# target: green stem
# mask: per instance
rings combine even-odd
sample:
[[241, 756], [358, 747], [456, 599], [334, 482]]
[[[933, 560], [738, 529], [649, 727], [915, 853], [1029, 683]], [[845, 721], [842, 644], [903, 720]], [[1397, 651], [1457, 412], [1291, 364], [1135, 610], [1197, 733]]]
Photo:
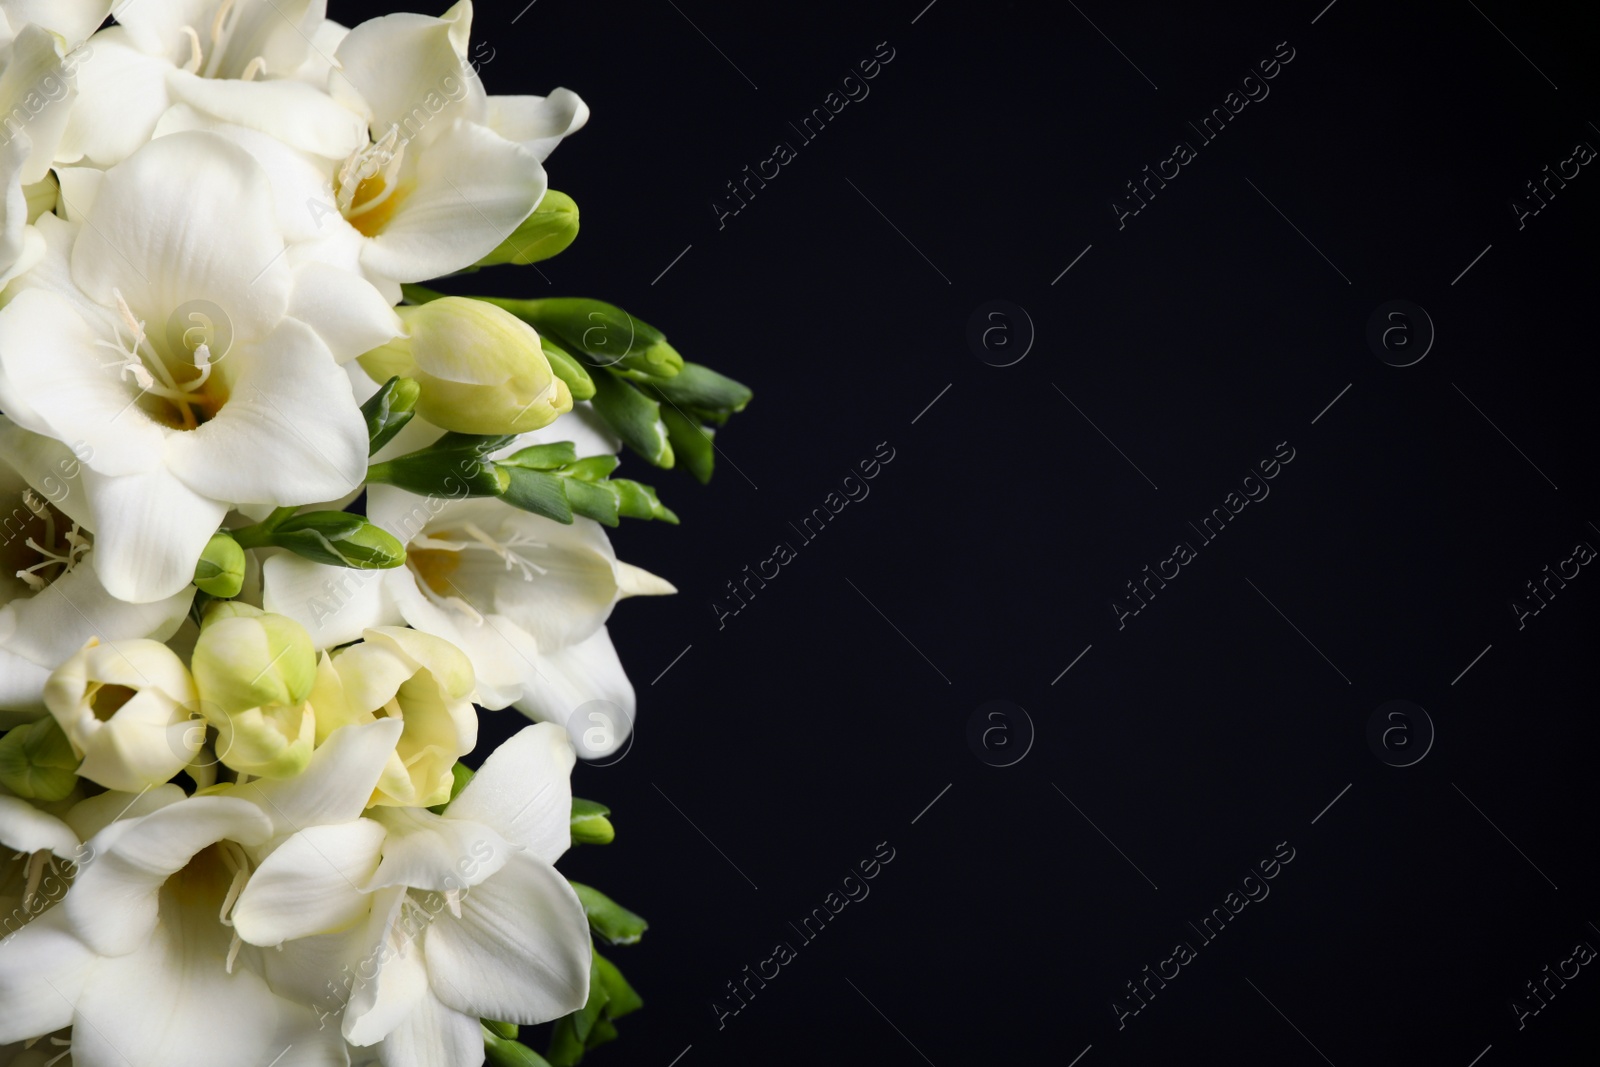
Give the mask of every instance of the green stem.
[[251, 526], [228, 532], [241, 547], [246, 549], [266, 547], [272, 543], [272, 536], [277, 527], [298, 512], [298, 506], [286, 506], [277, 508], [263, 521]]

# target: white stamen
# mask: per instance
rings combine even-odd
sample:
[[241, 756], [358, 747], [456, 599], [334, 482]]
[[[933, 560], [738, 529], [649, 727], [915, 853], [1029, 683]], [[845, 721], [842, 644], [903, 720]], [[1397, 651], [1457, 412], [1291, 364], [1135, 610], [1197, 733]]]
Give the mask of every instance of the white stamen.
[[198, 71], [203, 61], [202, 45], [198, 34], [192, 26], [185, 25], [180, 28], [180, 32], [186, 35], [189, 41], [190, 49], [190, 56], [181, 69], [192, 74]]
[[263, 56], [256, 56], [249, 63], [240, 77], [242, 81], [249, 82], [254, 80], [256, 76], [265, 71], [266, 62]]

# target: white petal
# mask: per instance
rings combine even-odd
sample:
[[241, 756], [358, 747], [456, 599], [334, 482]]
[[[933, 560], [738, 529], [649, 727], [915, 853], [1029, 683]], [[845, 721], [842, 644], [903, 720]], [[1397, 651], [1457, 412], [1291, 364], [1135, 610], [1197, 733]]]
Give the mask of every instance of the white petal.
[[379, 1060], [383, 1067], [479, 1067], [486, 1059], [481, 1027], [477, 1017], [450, 1010], [429, 992], [424, 994], [404, 1020], [379, 1046]]
[[582, 757], [592, 759], [612, 754], [629, 736], [636, 711], [636, 695], [605, 628], [583, 641], [536, 658], [534, 671], [526, 678], [523, 695], [516, 703], [517, 709], [536, 721], [559, 724], [569, 730], [572, 743]]
[[[128, 44], [126, 30], [116, 26], [100, 31], [77, 70], [79, 94], [57, 153], [61, 162], [76, 162], [82, 158], [100, 166], [110, 166], [123, 160], [148, 141], [162, 112], [171, 104], [165, 82], [171, 64], [164, 59], [151, 56]], [[140, 7], [163, 7], [159, 4], [144, 5]]]
[[66, 76], [58, 38], [50, 31], [38, 25], [26, 25], [10, 45], [4, 68], [0, 73], [0, 111], [7, 119], [6, 133], [9, 141], [12, 127], [19, 115], [25, 116], [21, 135], [13, 139], [31, 148], [26, 166], [21, 171], [21, 180], [25, 185], [41, 181], [48, 173], [76, 94], [70, 74]]
[[112, 7], [112, 0], [5, 0], [3, 5], [5, 16], [12, 26], [33, 23], [61, 36], [70, 45], [76, 45], [93, 33], [106, 19]]
[[172, 98], [220, 119], [259, 130], [281, 140], [290, 146], [329, 159], [341, 159], [364, 143], [366, 135], [361, 118], [309, 84], [289, 80], [243, 81], [235, 79], [202, 78], [177, 69], [168, 73], [167, 86]]
[[72, 251], [72, 274], [79, 286], [99, 303], [114, 308], [117, 289], [151, 332], [167, 329], [169, 317], [186, 304], [209, 303], [230, 321], [233, 338], [258, 338], [268, 333], [287, 309], [292, 280], [273, 210], [273, 195], [265, 172], [245, 150], [216, 134], [195, 131], [156, 139], [107, 172], [90, 216]]
[[459, 119], [428, 145], [407, 147], [416, 157], [405, 162], [412, 185], [381, 232], [369, 241], [362, 255], [362, 265], [371, 274], [404, 282], [421, 281], [468, 267], [500, 245], [535, 208], [548, 188], [544, 170], [530, 152], [485, 127]]
[[192, 582], [196, 561], [227, 511], [227, 506], [193, 492], [164, 467], [123, 477], [106, 477], [86, 467], [82, 475], [96, 535], [92, 563], [106, 591], [120, 599], [142, 604], [178, 595]]
[[365, 884], [377, 870], [380, 850], [385, 834], [382, 825], [365, 818], [344, 823], [308, 828], [291, 836], [255, 869], [232, 915], [236, 932], [248, 943], [269, 947], [293, 939], [343, 930], [365, 917], [370, 907], [369, 895], [356, 887]]
[[171, 1067], [213, 1067], [224, 1048], [229, 1064], [266, 1064], [283, 1049], [272, 1047], [283, 1006], [258, 974], [241, 962], [229, 974], [224, 965], [232, 932], [217, 922], [216, 901], [179, 904], [173, 891], [161, 892], [160, 922], [130, 945], [128, 954], [98, 962], [79, 996], [73, 1031], [72, 1060], [75, 1067], [127, 1067], [131, 1064]]
[[424, 809], [380, 807], [371, 810], [370, 817], [383, 823], [389, 832], [381, 866], [365, 888], [372, 890], [401, 885], [440, 893], [475, 886], [502, 869], [514, 848], [495, 831], [478, 823], [438, 816]]
[[443, 912], [429, 928], [425, 944], [431, 988], [444, 1004], [471, 1015], [521, 1024], [540, 1024], [581, 1008], [588, 998], [591, 951], [589, 927], [584, 909], [572, 887], [553, 867], [528, 853], [516, 853], [498, 874], [462, 897], [460, 919]]
[[360, 816], [401, 734], [403, 723], [396, 719], [385, 719], [375, 722], [343, 727], [334, 731], [313, 754], [305, 771], [291, 779], [257, 779], [235, 789], [232, 795], [257, 803], [272, 821], [274, 837], [292, 833], [310, 826], [347, 822]]
[[72, 858], [79, 852], [79, 838], [65, 822], [35, 807], [26, 800], [13, 796], [0, 795], [0, 844], [9, 850], [28, 853], [47, 850], [63, 858]]
[[355, 274], [318, 262], [306, 262], [295, 270], [295, 287], [288, 314], [314, 327], [339, 362], [344, 363], [371, 350], [404, 333], [398, 315], [373, 285]]
[[341, 978], [326, 1000], [345, 1003], [341, 1031], [353, 1046], [371, 1046], [396, 1029], [421, 1000], [429, 995], [421, 941], [429, 918], [403, 906], [409, 899], [403, 887], [393, 887], [375, 892], [370, 920], [360, 939], [358, 955], [340, 970]]
[[[457, 117], [479, 118], [484, 107], [482, 82], [462, 62], [455, 37], [458, 26], [452, 21], [409, 13], [395, 13], [358, 24], [342, 42], [336, 55], [343, 74], [333, 80], [336, 94], [345, 83], [354, 87], [370, 110], [373, 137], [379, 137], [397, 124], [408, 139], [429, 140]], [[464, 5], [465, 21], [470, 24], [471, 4]]]
[[310, 326], [285, 318], [261, 341], [235, 347], [226, 359], [237, 361], [231, 395], [214, 418], [194, 430], [174, 433], [167, 442], [167, 461], [184, 483], [206, 497], [238, 503], [309, 504], [336, 498], [360, 486], [367, 467], [367, 429], [346, 377]]
[[47, 911], [6, 938], [0, 951], [0, 1001], [6, 1008], [0, 1015], [0, 1044], [34, 1038], [71, 1024], [73, 1007], [95, 962], [94, 954], [68, 931], [61, 907]]
[[137, 818], [186, 799], [186, 795], [181, 787], [169, 783], [136, 794], [113, 791], [107, 791], [81, 801], [74, 805], [66, 816], [67, 823], [82, 840], [88, 841], [112, 822]]
[[67, 298], [41, 289], [26, 289], [0, 311], [0, 364], [4, 369], [5, 386], [0, 396], [12, 418], [28, 429], [67, 443], [104, 475], [124, 475], [150, 470], [159, 463], [165, 436], [161, 427], [136, 405], [137, 387], [108, 368], [116, 354], [97, 344], [108, 337], [84, 319]]
[[524, 146], [542, 163], [562, 139], [582, 128], [589, 118], [589, 108], [575, 92], [559, 87], [547, 97], [525, 96], [489, 96], [485, 123], [503, 136]]
[[576, 759], [562, 727], [549, 724], [526, 726], [489, 755], [471, 781], [448, 807], [447, 817], [483, 823], [500, 833], [507, 841], [524, 848], [548, 863], [554, 863], [570, 846], [571, 791], [569, 778]]
[[263, 564], [263, 607], [268, 611], [295, 619], [305, 627], [317, 649], [326, 649], [357, 640], [367, 628], [400, 623], [400, 616], [384, 593], [386, 572], [327, 566], [287, 553], [269, 557]]
[[85, 864], [61, 905], [74, 933], [102, 955], [126, 955], [147, 941], [158, 917], [158, 893], [163, 883], [205, 847], [226, 838], [248, 845], [263, 842], [271, 832], [271, 822], [253, 804], [227, 797], [195, 797], [139, 818], [111, 824], [88, 843], [95, 853], [93, 861]]
[[88, 525], [88, 513], [79, 478], [81, 463], [63, 442], [26, 430], [0, 415], [0, 459], [12, 468], [40, 495], [73, 521], [83, 526]]

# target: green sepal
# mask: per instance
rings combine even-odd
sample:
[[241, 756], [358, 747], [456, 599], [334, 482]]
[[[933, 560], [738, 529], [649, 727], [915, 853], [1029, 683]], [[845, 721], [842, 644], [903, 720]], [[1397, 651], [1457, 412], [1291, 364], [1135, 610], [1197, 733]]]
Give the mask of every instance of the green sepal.
[[549, 339], [541, 335], [540, 339], [541, 347], [555, 375], [567, 385], [575, 402], [592, 398], [595, 388], [592, 378], [580, 362], [564, 349]]
[[671, 468], [675, 462], [673, 449], [662, 421], [660, 404], [608, 369], [602, 369], [595, 374], [596, 391], [592, 401], [595, 409], [626, 444], [650, 463], [661, 468]]
[[606, 479], [620, 465], [620, 460], [613, 454], [602, 454], [575, 461], [566, 465], [563, 473], [570, 477], [591, 483]]
[[632, 1013], [643, 1007], [643, 1000], [627, 981], [617, 967], [596, 951], [593, 957], [593, 966], [601, 974], [601, 981], [608, 994], [608, 1002], [605, 1013], [606, 1017], [613, 1020]]
[[595, 1022], [585, 1043], [586, 1050], [591, 1051], [595, 1048], [615, 1040], [619, 1036], [616, 1026], [607, 1018], [602, 1017]]
[[509, 486], [509, 477], [487, 458], [489, 454], [514, 442], [516, 435], [477, 435], [447, 433], [431, 446], [369, 467], [367, 477], [369, 483], [390, 484], [419, 495], [448, 497], [501, 496]]
[[512, 1039], [506, 1039], [489, 1030], [486, 1025], [483, 1029], [486, 1063], [492, 1067], [551, 1067], [550, 1062], [530, 1048]]
[[596, 367], [618, 367], [665, 379], [676, 375], [683, 366], [683, 359], [667, 341], [661, 331], [614, 305], [599, 300], [565, 297], [524, 300], [483, 297], [532, 325], [541, 336], [548, 334], [561, 348], [580, 357]]
[[514, 230], [511, 235], [494, 250], [477, 262], [476, 268], [503, 264], [526, 265], [543, 261], [555, 256], [571, 245], [579, 231], [579, 209], [570, 196], [552, 189], [547, 190], [537, 209]]
[[545, 471], [554, 470], [578, 462], [575, 446], [572, 442], [563, 441], [548, 444], [529, 446], [498, 461], [502, 466], [517, 467]]
[[655, 382], [654, 387], [675, 404], [686, 409], [695, 408], [718, 412], [736, 413], [742, 411], [754, 396], [748, 387], [701, 364], [685, 361], [679, 374], [671, 378]]
[[518, 1024], [486, 1019], [481, 1019], [481, 1025], [495, 1036], [508, 1041], [516, 1041], [520, 1032]]
[[388, 569], [403, 565], [405, 558], [405, 547], [392, 535], [363, 516], [347, 512], [326, 511], [295, 516], [276, 525], [270, 532], [270, 544], [288, 549], [296, 554], [319, 563], [358, 569]]
[[615, 829], [609, 819], [610, 809], [599, 803], [574, 797], [572, 801], [570, 820], [571, 837], [574, 844], [609, 844], [615, 837]]
[[563, 479], [549, 472], [502, 465], [502, 471], [508, 478], [508, 485], [501, 497], [505, 502], [522, 510], [537, 514], [564, 524], [572, 524], [573, 513]]
[[670, 405], [660, 409], [660, 414], [675, 456], [679, 459], [684, 467], [702, 484], [708, 484], [714, 470], [715, 456], [712, 439], [713, 431], [705, 429]]
[[583, 905], [594, 932], [609, 944], [632, 944], [638, 942], [648, 927], [647, 921], [642, 917], [621, 906], [598, 890], [576, 882], [570, 882]]
[[614, 527], [619, 525], [619, 493], [607, 482], [593, 483], [575, 479], [563, 479], [562, 483], [569, 503], [573, 512], [608, 526]]
[[360, 407], [369, 432], [369, 455], [375, 454], [408, 424], [415, 414], [413, 409], [420, 395], [420, 387], [415, 380], [395, 376], [390, 379]]
[[583, 1037], [578, 1036], [576, 1020], [580, 1013], [573, 1013], [556, 1021], [552, 1029], [550, 1042], [545, 1055], [552, 1067], [574, 1067], [582, 1061], [586, 1048]]
[[38, 720], [13, 728], [0, 738], [0, 784], [17, 796], [44, 802], [61, 801], [69, 795], [77, 782], [77, 769], [81, 761], [73, 752], [70, 742], [54, 718], [48, 715]]
[[623, 517], [658, 520], [674, 525], [679, 525], [678, 516], [670, 509], [661, 504], [654, 488], [629, 479], [611, 479], [608, 484], [619, 493], [619, 515]]

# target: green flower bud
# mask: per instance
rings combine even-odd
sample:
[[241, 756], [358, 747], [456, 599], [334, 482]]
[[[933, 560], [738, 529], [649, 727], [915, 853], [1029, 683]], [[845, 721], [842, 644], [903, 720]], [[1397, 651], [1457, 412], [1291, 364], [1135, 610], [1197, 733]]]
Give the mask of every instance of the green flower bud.
[[271, 544], [288, 549], [301, 556], [323, 564], [361, 569], [386, 569], [400, 566], [405, 560], [404, 546], [393, 536], [360, 515], [344, 512], [313, 512], [288, 519], [275, 527], [271, 535]]
[[511, 443], [513, 437], [506, 435], [481, 437], [447, 434], [432, 446], [397, 458], [369, 466], [367, 478], [369, 483], [393, 485], [419, 495], [455, 498], [473, 496], [499, 496], [506, 492], [511, 483], [508, 475], [487, 458], [490, 453]]
[[589, 400], [594, 394], [595, 388], [592, 378], [580, 362], [545, 336], [541, 335], [540, 340], [542, 349], [551, 366], [553, 373], [566, 383], [575, 401]]
[[534, 300], [482, 298], [508, 311], [544, 334], [550, 335], [563, 349], [580, 355], [596, 366], [617, 368], [664, 379], [674, 377], [683, 368], [683, 360], [660, 331], [616, 306], [602, 301], [583, 298], [549, 298]]
[[515, 1040], [519, 1034], [519, 1028], [516, 1024], [486, 1019], [482, 1019], [481, 1023], [483, 1027], [499, 1038], [506, 1040]]
[[607, 844], [614, 840], [615, 828], [607, 817], [610, 812], [607, 807], [596, 802], [574, 797], [571, 804], [570, 829], [573, 844]]
[[414, 408], [420, 395], [420, 387], [414, 379], [391, 377], [377, 392], [362, 405], [362, 412], [367, 424], [369, 435], [369, 455], [375, 454], [395, 436], [414, 416]]
[[485, 1060], [489, 1067], [550, 1067], [549, 1062], [530, 1048], [512, 1039], [504, 1038], [483, 1026], [485, 1050]]
[[421, 390], [416, 409], [430, 423], [452, 431], [473, 434], [515, 434], [542, 428], [572, 408], [572, 394], [566, 383], [554, 373], [534, 330], [511, 314], [485, 301], [459, 297], [444, 297], [419, 306], [403, 306], [397, 309], [409, 334], [359, 358], [363, 369], [377, 380], [400, 374], [415, 378]]
[[478, 262], [479, 267], [508, 263], [526, 265], [549, 259], [565, 250], [577, 236], [579, 228], [579, 209], [571, 197], [555, 190], [548, 190], [535, 211], [497, 248]]
[[63, 800], [77, 783], [77, 770], [80, 760], [55, 719], [48, 716], [33, 723], [15, 727], [0, 738], [0, 784], [16, 796], [47, 802]]
[[193, 653], [192, 668], [203, 716], [218, 729], [217, 751], [222, 762], [237, 771], [272, 778], [289, 778], [303, 770], [311, 755], [315, 733], [315, 714], [308, 700], [316, 675], [316, 654], [309, 635], [296, 621], [233, 602], [210, 607]]
[[226, 531], [220, 531], [211, 537], [196, 565], [194, 583], [197, 588], [213, 597], [226, 598], [237, 596], [242, 587], [245, 571], [245, 554], [243, 549]]

